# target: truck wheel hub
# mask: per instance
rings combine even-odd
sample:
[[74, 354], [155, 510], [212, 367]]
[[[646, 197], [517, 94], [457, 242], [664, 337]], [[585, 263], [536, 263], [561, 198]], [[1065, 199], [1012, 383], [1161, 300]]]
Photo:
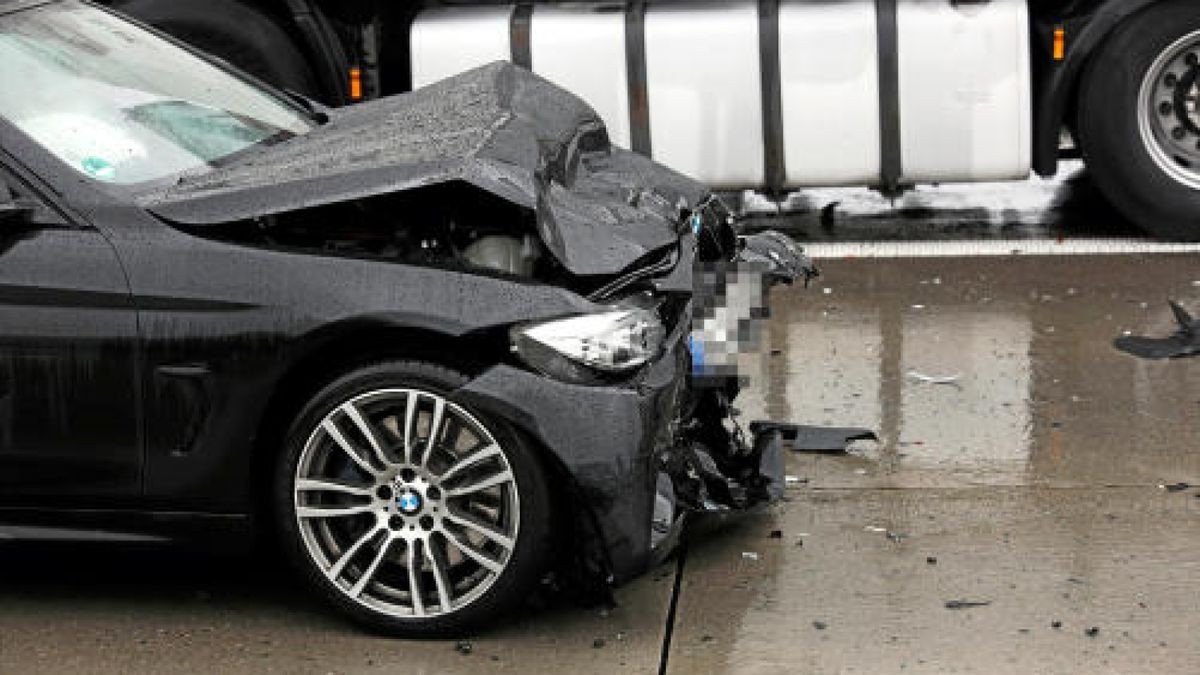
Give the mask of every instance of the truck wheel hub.
[[1143, 142], [1151, 157], [1163, 172], [1192, 189], [1200, 190], [1200, 109], [1197, 104], [1200, 97], [1200, 30], [1182, 38], [1164, 50], [1147, 71], [1141, 88], [1138, 119]]

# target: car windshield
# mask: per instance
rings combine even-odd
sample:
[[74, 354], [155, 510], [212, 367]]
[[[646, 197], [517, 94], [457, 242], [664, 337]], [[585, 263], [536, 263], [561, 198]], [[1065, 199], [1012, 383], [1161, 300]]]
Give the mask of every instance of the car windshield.
[[108, 12], [76, 1], [68, 0], [0, 14], [0, 116], [78, 172], [98, 181], [117, 184], [133, 184], [164, 179], [181, 173], [218, 164], [224, 158], [254, 146], [273, 143], [307, 132], [314, 124], [299, 108]]

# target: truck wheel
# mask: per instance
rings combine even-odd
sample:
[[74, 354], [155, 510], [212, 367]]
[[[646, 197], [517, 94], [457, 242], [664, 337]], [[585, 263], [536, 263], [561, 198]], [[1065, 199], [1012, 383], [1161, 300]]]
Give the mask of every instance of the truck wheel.
[[318, 392], [294, 420], [277, 463], [273, 489], [275, 517], [284, 552], [311, 587], [336, 608], [369, 628], [393, 635], [411, 637], [460, 633], [520, 604], [545, 571], [552, 529], [549, 489], [536, 456], [505, 424], [451, 401], [448, 394], [466, 382], [465, 376], [437, 365], [412, 361], [391, 361], [352, 371]]
[[122, 0], [114, 4], [114, 8], [210, 54], [218, 57], [274, 86], [291, 90], [316, 99], [320, 98], [316, 81], [305, 59], [286, 32], [272, 19], [255, 9], [234, 0]]
[[1200, 240], [1200, 20], [1200, 4], [1190, 0], [1173, 0], [1152, 6], [1134, 16], [1105, 43], [1090, 64], [1081, 88], [1078, 120], [1084, 157], [1103, 191], [1125, 215], [1154, 235], [1181, 240]]

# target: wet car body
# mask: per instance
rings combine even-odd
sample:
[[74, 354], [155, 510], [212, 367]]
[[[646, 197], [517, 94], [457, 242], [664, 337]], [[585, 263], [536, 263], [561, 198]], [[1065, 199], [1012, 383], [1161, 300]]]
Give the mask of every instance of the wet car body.
[[[571, 552], [557, 567], [567, 580], [600, 589], [642, 571], [655, 555], [668, 553], [688, 513], [745, 509], [778, 497], [781, 481], [778, 436], [744, 441], [728, 418], [737, 378], [692, 385], [689, 347], [694, 265], [759, 256], [786, 282], [812, 270], [798, 250], [776, 240], [737, 238], [727, 212], [700, 184], [609, 144], [601, 121], [580, 100], [521, 69], [496, 63], [417, 92], [345, 110], [315, 110], [312, 131], [167, 180], [124, 189], [84, 179], [9, 123], [0, 121], [4, 179], [28, 213], [25, 221], [4, 223], [0, 273], [6, 447], [0, 450], [0, 521], [103, 530], [115, 536], [142, 534], [178, 538], [224, 525], [270, 524], [262, 488], [292, 417], [322, 384], [350, 369], [396, 355], [445, 364], [469, 376], [447, 399], [511, 425], [533, 445], [552, 481]], [[667, 331], [654, 357], [631, 373], [589, 373], [581, 381], [556, 376], [514, 347], [513, 330], [532, 323], [604, 311], [625, 302], [650, 307]]]

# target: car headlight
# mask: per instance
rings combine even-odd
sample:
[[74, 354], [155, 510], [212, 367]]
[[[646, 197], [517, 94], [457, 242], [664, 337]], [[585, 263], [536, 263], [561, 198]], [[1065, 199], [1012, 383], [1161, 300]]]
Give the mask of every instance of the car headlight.
[[513, 349], [520, 358], [534, 368], [548, 375], [568, 381], [590, 383], [602, 379], [603, 374], [615, 374], [627, 372], [644, 365], [658, 354], [666, 332], [656, 313], [646, 309], [632, 308], [614, 310], [516, 327], [512, 331]]

